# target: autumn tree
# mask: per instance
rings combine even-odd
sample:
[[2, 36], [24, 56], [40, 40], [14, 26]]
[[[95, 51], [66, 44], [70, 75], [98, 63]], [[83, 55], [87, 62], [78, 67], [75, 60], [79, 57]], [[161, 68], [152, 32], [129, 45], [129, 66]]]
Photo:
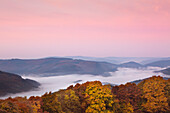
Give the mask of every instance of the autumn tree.
[[165, 81], [166, 86], [165, 87], [165, 95], [168, 100], [168, 104], [170, 107], [170, 79], [169, 79]]
[[46, 93], [42, 96], [42, 100], [41, 107], [43, 110], [44, 111], [46, 111], [50, 113], [62, 113], [61, 104], [62, 103], [58, 102], [58, 98], [54, 93], [53, 95], [50, 91], [49, 95], [48, 93]]
[[149, 78], [145, 80], [138, 84], [138, 87], [141, 88], [143, 95], [144, 103], [143, 101], [142, 106], [145, 112], [154, 113], [158, 113], [167, 112], [169, 111], [168, 98], [166, 96], [166, 90], [165, 92], [166, 84], [166, 79], [165, 81], [162, 77], [158, 76], [159, 77], [154, 76], [154, 77]]
[[58, 98], [58, 100], [61, 104], [62, 111], [66, 113], [80, 113], [82, 112], [81, 108], [81, 104], [79, 98], [75, 93], [76, 92], [71, 89], [67, 89], [67, 90], [60, 91], [57, 93], [56, 94]]
[[32, 113], [32, 108], [31, 104], [26, 98], [18, 97], [13, 99], [11, 98], [9, 98], [0, 102], [0, 107], [1, 111], [9, 113]]
[[18, 105], [17, 105], [13, 102], [10, 100], [4, 100], [6, 101], [1, 101], [0, 104], [0, 112], [3, 113], [20, 113], [21, 110], [20, 110]]
[[114, 86], [112, 89], [112, 93], [119, 99], [121, 107], [122, 112], [130, 112], [128, 113], [135, 111], [133, 112], [138, 112], [140, 111], [141, 99], [141, 94], [142, 94], [140, 89], [139, 89], [135, 83], [128, 83], [124, 85]]
[[85, 91], [85, 94], [86, 100], [88, 104], [88, 106], [85, 112], [88, 113], [99, 113], [101, 112], [106, 113], [110, 113], [110, 112], [114, 113], [118, 112], [119, 104], [118, 105], [118, 101], [119, 100], [115, 99], [115, 96], [111, 94], [111, 90], [110, 87], [106, 86], [102, 86], [102, 84], [100, 83], [95, 83], [97, 84], [93, 83], [95, 84], [90, 84]]
[[37, 97], [31, 96], [29, 99], [29, 100], [31, 103], [33, 109], [33, 113], [42, 113], [43, 109], [42, 111], [41, 106], [42, 101], [41, 97], [35, 96]]
[[[92, 82], [88, 82], [81, 84], [78, 83], [74, 86], [76, 87], [71, 88], [76, 92], [74, 93], [79, 97], [81, 104], [82, 112], [85, 112], [86, 108], [87, 110], [87, 105], [88, 105], [85, 97], [85, 93], [84, 92], [86, 91], [87, 87], [91, 85], [96, 84], [102, 85], [103, 84], [99, 81], [90, 81]], [[72, 87], [68, 87], [70, 88]]]

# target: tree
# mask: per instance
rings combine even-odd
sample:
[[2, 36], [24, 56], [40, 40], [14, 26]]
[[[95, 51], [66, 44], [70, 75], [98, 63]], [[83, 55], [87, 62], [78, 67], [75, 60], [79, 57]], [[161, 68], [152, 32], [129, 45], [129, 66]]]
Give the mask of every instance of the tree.
[[3, 113], [19, 113], [22, 111], [18, 108], [20, 107], [13, 102], [9, 100], [7, 100], [0, 103], [0, 112]]
[[58, 102], [58, 98], [54, 93], [53, 95], [50, 91], [49, 95], [48, 93], [46, 93], [42, 96], [42, 100], [41, 109], [42, 107], [43, 111], [46, 111], [50, 113], [62, 113], [61, 104], [62, 103]]
[[82, 112], [86, 112], [85, 111], [87, 108], [87, 102], [85, 96], [85, 92], [88, 86], [95, 84], [101, 85], [103, 84], [99, 81], [94, 81], [90, 82], [87, 82], [80, 85], [78, 82], [73, 89], [75, 92], [75, 93], [79, 98], [80, 99]]
[[43, 109], [42, 111], [41, 106], [42, 101], [41, 97], [36, 96], [38, 97], [31, 96], [29, 99], [29, 100], [31, 103], [33, 109], [33, 113], [42, 113]]
[[168, 104], [170, 107], [170, 79], [169, 79], [165, 81], [166, 86], [165, 87], [165, 95], [168, 100]]
[[32, 113], [32, 109], [33, 111], [31, 104], [26, 98], [19, 97], [12, 99], [13, 98], [9, 98], [0, 102], [0, 107], [1, 111], [9, 113]]
[[88, 106], [85, 112], [88, 113], [111, 113], [118, 112], [119, 104], [118, 105], [118, 101], [119, 100], [115, 99], [115, 95], [113, 95], [112, 96], [110, 87], [106, 86], [102, 86], [102, 84], [98, 84], [100, 83], [96, 84], [90, 84], [85, 91], [85, 95], [86, 101], [88, 104]]
[[68, 90], [61, 91], [58, 93], [56, 93], [57, 96], [60, 103], [61, 103], [62, 111], [68, 113], [80, 113], [82, 112], [81, 108], [81, 104], [79, 98], [75, 93], [76, 92], [71, 89], [66, 89]]
[[145, 112], [154, 113], [168, 112], [169, 111], [168, 100], [166, 96], [166, 90], [165, 92], [166, 84], [166, 79], [165, 81], [162, 77], [158, 76], [159, 77], [154, 76], [150, 78], [145, 80], [138, 84], [139, 88], [141, 88], [142, 92], [143, 92], [143, 96], [144, 102], [143, 101], [142, 106]]
[[[122, 109], [120, 110], [125, 110], [127, 113], [127, 111], [131, 112], [135, 111], [133, 112], [139, 112], [141, 103], [141, 95], [142, 95], [141, 91], [137, 86], [136, 84], [132, 83], [128, 83], [124, 85], [116, 86], [112, 87], [112, 93], [119, 99], [120, 103]], [[126, 108], [127, 110], [124, 109]]]

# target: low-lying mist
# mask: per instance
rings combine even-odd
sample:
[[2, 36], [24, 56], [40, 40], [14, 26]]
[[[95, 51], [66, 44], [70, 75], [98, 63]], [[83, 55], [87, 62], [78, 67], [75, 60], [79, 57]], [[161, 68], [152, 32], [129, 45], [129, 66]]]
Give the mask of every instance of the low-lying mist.
[[74, 81], [81, 80], [83, 80], [79, 83], [83, 83], [87, 81], [93, 81], [98, 80], [102, 82], [106, 82], [119, 85], [120, 84], [124, 84], [128, 82], [130, 82], [136, 80], [142, 79], [153, 76], [154, 75], [160, 75], [165, 76], [161, 73], [154, 73], [154, 71], [157, 71], [162, 69], [160, 68], [154, 68], [150, 67], [150, 68], [145, 69], [141, 69], [123, 68], [118, 68], [118, 71], [114, 72], [110, 72], [111, 74], [112, 75], [108, 77], [89, 75], [76, 75], [78, 74], [70, 75], [59, 76], [45, 77], [39, 77], [27, 76], [23, 76], [21, 77], [26, 78], [34, 80], [40, 83], [41, 85], [39, 89], [34, 91], [24, 92], [23, 93], [11, 94], [4, 97], [0, 97], [2, 99], [6, 98], [10, 96], [12, 97], [21, 96], [28, 96], [26, 97], [35, 96], [40, 96], [44, 94], [46, 92], [50, 92], [48, 91], [54, 92], [59, 90], [60, 89], [64, 89], [71, 85], [75, 85]]

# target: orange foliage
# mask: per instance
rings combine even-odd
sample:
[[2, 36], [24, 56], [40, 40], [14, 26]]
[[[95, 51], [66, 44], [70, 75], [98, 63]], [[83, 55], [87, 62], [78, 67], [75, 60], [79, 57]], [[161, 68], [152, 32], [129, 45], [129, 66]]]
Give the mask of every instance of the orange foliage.
[[150, 78], [143, 81], [137, 85], [133, 83], [129, 83], [122, 85], [112, 87], [109, 85], [102, 85], [101, 81], [88, 82], [81, 84], [76, 84], [75, 86], [71, 85], [67, 89], [52, 93], [46, 93], [40, 97], [35, 97], [33, 96], [28, 99], [20, 97], [14, 98], [9, 98], [4, 100], [0, 100], [0, 113], [86, 113], [84, 112], [91, 113], [133, 113], [131, 112], [140, 113], [170, 113], [169, 105], [170, 107], [170, 80], [165, 80], [161, 77], [154, 76]]
[[166, 96], [167, 90], [166, 92], [167, 85], [167, 81], [162, 78], [163, 77], [157, 76], [159, 77], [154, 76], [150, 78], [145, 80], [138, 84], [138, 85], [141, 89], [143, 94], [142, 96], [145, 101], [142, 104], [142, 106], [145, 112], [154, 113], [159, 113], [166, 112], [170, 111], [168, 103], [168, 98]]

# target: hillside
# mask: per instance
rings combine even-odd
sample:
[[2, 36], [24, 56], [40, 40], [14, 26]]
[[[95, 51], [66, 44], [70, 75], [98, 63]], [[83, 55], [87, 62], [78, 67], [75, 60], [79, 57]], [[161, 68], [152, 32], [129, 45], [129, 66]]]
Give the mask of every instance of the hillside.
[[165, 60], [170, 60], [170, 57], [96, 57], [80, 56], [67, 56], [66, 58], [80, 59], [83, 60], [94, 61], [107, 62], [116, 64], [120, 64], [132, 61], [139, 63], [144, 65], [145, 64], [151, 63], [156, 61]]
[[34, 74], [38, 76], [54, 76], [58, 75], [77, 74], [86, 74], [97, 75], [108, 76], [110, 75], [109, 72], [116, 72], [118, 67], [129, 68], [140, 68], [149, 66], [160, 67], [165, 67], [170, 66], [170, 60], [164, 60], [158, 61], [144, 65], [132, 61], [121, 64], [118, 65], [105, 62], [89, 61], [76, 59], [66, 58], [60, 58], [54, 57], [56, 58], [52, 58], [32, 59], [16, 59], [4, 60], [0, 60], [0, 70], [12, 73], [19, 74], [26, 74], [24, 75]]
[[15, 112], [20, 113], [20, 112], [27, 113], [103, 113], [159, 113], [169, 113], [170, 110], [169, 107], [169, 80], [165, 80], [161, 77], [153, 76], [142, 81], [138, 84], [131, 83], [127, 83], [123, 85], [116, 86], [104, 85], [99, 81], [88, 82], [81, 84], [77, 83], [75, 86], [71, 85], [66, 89], [51, 93], [51, 92], [45, 94], [39, 97], [35, 97], [33, 96], [28, 99], [20, 97], [13, 98], [9, 98], [4, 100], [0, 100], [0, 112], [5, 113], [11, 113]]
[[124, 63], [119, 65], [119, 67], [130, 68], [139, 68], [144, 66], [140, 64], [132, 61], [130, 62]]
[[170, 60], [162, 60], [154, 62], [144, 65], [147, 66], [160, 67], [166, 67], [170, 66]]
[[158, 72], [160, 72], [164, 73], [162, 74], [170, 75], [170, 68], [165, 69]]
[[0, 96], [3, 96], [9, 93], [16, 93], [23, 92], [35, 89], [36, 87], [37, 89], [40, 84], [35, 81], [28, 79], [24, 79], [18, 75], [5, 72], [0, 71]]
[[0, 60], [0, 68], [1, 70], [13, 73], [20, 74], [39, 74], [49, 76], [59, 75], [74, 74], [86, 74], [109, 76], [108, 72], [113, 72], [117, 70], [117, 69], [116, 65], [110, 63], [104, 62], [87, 61], [83, 60], [74, 60], [70, 58], [44, 58], [42, 59], [36, 59], [24, 60], [20, 59], [4, 60]]

